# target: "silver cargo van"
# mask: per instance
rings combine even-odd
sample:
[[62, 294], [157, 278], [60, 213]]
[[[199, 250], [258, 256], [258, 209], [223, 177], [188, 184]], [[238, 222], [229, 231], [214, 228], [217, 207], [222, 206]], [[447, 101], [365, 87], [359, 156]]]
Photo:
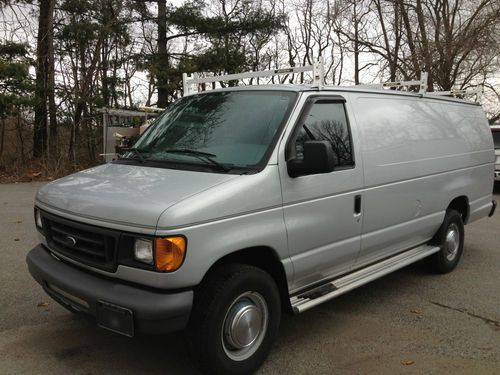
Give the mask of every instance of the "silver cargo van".
[[446, 273], [456, 268], [464, 247], [464, 225], [493, 214], [496, 204], [492, 198], [495, 157], [491, 132], [481, 107], [462, 100], [386, 90], [336, 87], [312, 88], [308, 86], [278, 85], [228, 88], [185, 96], [165, 111], [121, 159], [62, 178], [40, 188], [35, 200], [35, 220], [41, 243], [26, 256], [30, 272], [50, 296], [70, 310], [94, 315], [99, 326], [131, 337], [137, 332], [160, 334], [188, 327], [192, 352], [202, 370], [212, 373], [252, 373], [263, 363], [276, 337], [282, 311], [298, 313], [423, 258], [435, 272]]

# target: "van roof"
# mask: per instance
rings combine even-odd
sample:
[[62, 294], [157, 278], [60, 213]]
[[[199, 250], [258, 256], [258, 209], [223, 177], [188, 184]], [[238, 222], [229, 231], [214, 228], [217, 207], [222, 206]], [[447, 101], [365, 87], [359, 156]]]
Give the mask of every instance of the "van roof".
[[269, 84], [267, 85], [250, 85], [221, 88], [212, 89], [195, 93], [189, 95], [204, 94], [212, 92], [243, 91], [282, 91], [305, 92], [323, 92], [327, 91], [332, 92], [348, 92], [367, 93], [381, 95], [387, 95], [408, 96], [418, 98], [424, 97], [430, 99], [454, 102], [463, 104], [480, 105], [479, 103], [452, 97], [434, 95], [430, 92], [423, 95], [416, 92], [403, 91], [383, 89], [378, 89], [360, 86], [324, 86], [320, 89], [308, 85], [286, 84]]

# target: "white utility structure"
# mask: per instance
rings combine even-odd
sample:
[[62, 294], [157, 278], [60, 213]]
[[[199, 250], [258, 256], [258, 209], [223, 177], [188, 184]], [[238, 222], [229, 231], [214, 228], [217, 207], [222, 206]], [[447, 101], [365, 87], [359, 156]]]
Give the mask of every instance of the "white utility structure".
[[[246, 72], [242, 73], [214, 76], [200, 77], [200, 73], [193, 73], [189, 75], [183, 72], [183, 95], [189, 95], [200, 91], [200, 85], [234, 80], [238, 81], [264, 77], [270, 77], [311, 72], [313, 77], [311, 86], [321, 90], [325, 86], [325, 77], [324, 60], [321, 56], [318, 61], [312, 64], [299, 67], [291, 67], [272, 70]], [[448, 91], [439, 91], [427, 92], [428, 72], [422, 72], [419, 80], [384, 82], [376, 84], [368, 84], [356, 85], [356, 87], [363, 88], [376, 89], [395, 88], [396, 90], [404, 88], [408, 91], [410, 87], [418, 87], [418, 94], [425, 95], [451, 96], [453, 97], [475, 95], [475, 101], [479, 103], [483, 89], [479, 86], [466, 90], [460, 89], [456, 89]]]
[[136, 136], [140, 133], [140, 129], [132, 126], [135, 123], [140, 122], [145, 125], [149, 119], [156, 117], [165, 110], [163, 108], [149, 107], [143, 107], [138, 110], [131, 110], [111, 108], [101, 108], [96, 111], [102, 113], [103, 129], [103, 153], [99, 155], [102, 156], [105, 162], [109, 162], [117, 158], [117, 154], [115, 151], [115, 143], [114, 134], [117, 133], [127, 137]]
[[311, 65], [307, 65], [300, 67], [291, 67], [279, 69], [231, 74], [217, 76], [201, 77], [200, 78], [199, 73], [193, 73], [190, 75], [183, 73], [183, 94], [188, 95], [199, 91], [199, 85], [206, 83], [214, 83], [223, 81], [240, 80], [264, 77], [269, 77], [311, 72], [313, 77], [312, 87], [316, 87], [320, 89], [324, 86], [324, 66], [323, 59], [321, 56], [319, 60]]

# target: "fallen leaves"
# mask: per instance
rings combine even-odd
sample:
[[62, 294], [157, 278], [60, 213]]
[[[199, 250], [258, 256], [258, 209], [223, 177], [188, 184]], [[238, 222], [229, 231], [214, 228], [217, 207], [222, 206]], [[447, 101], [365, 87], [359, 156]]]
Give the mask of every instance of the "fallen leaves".
[[37, 177], [41, 176], [42, 174], [42, 172], [34, 172], [33, 171], [32, 176], [36, 178]]
[[423, 318], [423, 314], [424, 314], [423, 310], [419, 309], [414, 309], [410, 310], [411, 311], [409, 312], [417, 316], [415, 317], [420, 320]]
[[403, 360], [402, 359], [401, 364], [407, 366], [412, 365], [416, 362], [412, 360]]
[[16, 242], [20, 241], [20, 238], [14, 238], [15, 243]]
[[48, 308], [49, 306], [49, 302], [43, 301], [41, 303], [40, 301], [37, 305], [38, 308]]

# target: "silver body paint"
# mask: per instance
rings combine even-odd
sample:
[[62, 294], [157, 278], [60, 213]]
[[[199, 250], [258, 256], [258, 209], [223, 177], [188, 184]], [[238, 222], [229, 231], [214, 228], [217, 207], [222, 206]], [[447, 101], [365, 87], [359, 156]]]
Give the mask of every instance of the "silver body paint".
[[[79, 265], [98, 273], [140, 284], [166, 289], [195, 287], [214, 263], [223, 257], [238, 250], [263, 246], [271, 249], [283, 265], [290, 294], [327, 279], [349, 272], [429, 241], [440, 226], [447, 207], [455, 197], [466, 196], [470, 207], [468, 222], [487, 216], [491, 209], [495, 157], [491, 133], [481, 107], [454, 100], [436, 99], [414, 95], [329, 87], [320, 92], [293, 86], [285, 86], [278, 89], [300, 91], [300, 96], [265, 168], [256, 174], [236, 175], [110, 164], [92, 168], [50, 183], [39, 190], [35, 205], [53, 214], [88, 224], [130, 232], [154, 235], [184, 235], [188, 240], [187, 256], [183, 264], [175, 273], [161, 273], [120, 265], [114, 273]], [[310, 95], [343, 96], [352, 134], [355, 168], [293, 178], [288, 176], [285, 158], [285, 147], [307, 99]], [[354, 195], [362, 195], [361, 215], [353, 215]]]

